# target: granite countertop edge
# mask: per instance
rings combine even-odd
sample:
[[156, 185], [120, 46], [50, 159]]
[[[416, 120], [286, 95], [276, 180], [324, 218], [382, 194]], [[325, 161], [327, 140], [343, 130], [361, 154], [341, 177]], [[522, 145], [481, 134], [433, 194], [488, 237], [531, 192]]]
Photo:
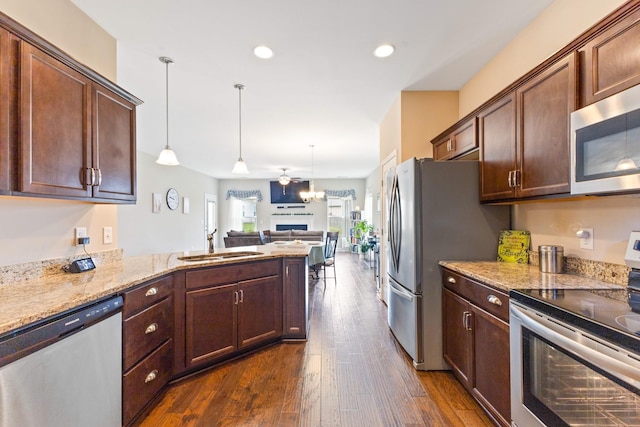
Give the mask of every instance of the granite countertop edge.
[[520, 289], [621, 289], [620, 285], [573, 274], [562, 274], [542, 273], [537, 266], [526, 264], [518, 264], [493, 261], [440, 261], [439, 265], [500, 290], [507, 292]]
[[[96, 269], [77, 274], [61, 272], [34, 279], [22, 280], [18, 279], [0, 284], [0, 299], [3, 308], [0, 312], [0, 335], [4, 335], [27, 325], [115, 295], [146, 282], [177, 271], [206, 267], [230, 265], [251, 261], [308, 256], [311, 249], [311, 245], [280, 245], [267, 248], [263, 246], [252, 246], [215, 250], [219, 254], [241, 251], [250, 251], [263, 252], [259, 255], [246, 256], [217, 260], [195, 261], [184, 261], [177, 259], [185, 253], [167, 253], [125, 257], [120, 260], [97, 265]], [[187, 255], [199, 255], [205, 252], [192, 252]]]

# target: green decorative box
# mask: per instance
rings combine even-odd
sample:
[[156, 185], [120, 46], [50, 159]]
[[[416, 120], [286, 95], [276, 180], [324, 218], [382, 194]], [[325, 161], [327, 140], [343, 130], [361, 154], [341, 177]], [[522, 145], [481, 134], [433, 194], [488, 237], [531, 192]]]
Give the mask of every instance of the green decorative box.
[[530, 232], [521, 230], [502, 230], [499, 237], [497, 261], [502, 262], [529, 264]]

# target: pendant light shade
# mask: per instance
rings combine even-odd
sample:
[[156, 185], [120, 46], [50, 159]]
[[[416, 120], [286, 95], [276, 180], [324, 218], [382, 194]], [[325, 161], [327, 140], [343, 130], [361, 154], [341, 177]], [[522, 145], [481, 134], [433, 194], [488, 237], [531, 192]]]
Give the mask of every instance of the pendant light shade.
[[170, 63], [174, 63], [172, 59], [167, 57], [160, 57], [159, 60], [165, 64], [166, 68], [166, 143], [165, 147], [161, 152], [156, 162], [156, 163], [164, 165], [179, 165], [179, 162], [175, 154], [171, 148], [169, 144], [169, 101], [168, 78], [168, 67]]
[[245, 86], [241, 84], [235, 84], [234, 88], [238, 89], [239, 97], [239, 157], [234, 166], [231, 173], [238, 174], [250, 174], [247, 166], [242, 157], [242, 113], [241, 94]]
[[325, 196], [325, 191], [315, 191], [313, 178], [314, 166], [314, 160], [313, 153], [314, 145], [310, 145], [312, 151], [311, 170], [311, 178], [309, 191], [305, 192], [306, 191], [300, 191], [300, 196], [303, 200], [304, 203], [308, 203], [312, 201], [318, 202], [323, 200]]
[[629, 133], [628, 124], [628, 120], [629, 112], [625, 116], [625, 131], [624, 135], [625, 151], [625, 156], [620, 160], [618, 162], [614, 170], [615, 171], [621, 171], [633, 169], [637, 169], [638, 167], [632, 158], [630, 157], [628, 147], [628, 131]]

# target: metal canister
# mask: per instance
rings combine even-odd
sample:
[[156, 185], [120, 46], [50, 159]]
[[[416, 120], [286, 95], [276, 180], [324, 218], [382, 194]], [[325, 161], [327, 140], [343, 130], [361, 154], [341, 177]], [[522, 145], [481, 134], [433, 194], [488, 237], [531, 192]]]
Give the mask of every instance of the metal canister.
[[544, 273], [562, 273], [564, 264], [564, 250], [562, 246], [550, 245], [538, 245], [540, 271]]

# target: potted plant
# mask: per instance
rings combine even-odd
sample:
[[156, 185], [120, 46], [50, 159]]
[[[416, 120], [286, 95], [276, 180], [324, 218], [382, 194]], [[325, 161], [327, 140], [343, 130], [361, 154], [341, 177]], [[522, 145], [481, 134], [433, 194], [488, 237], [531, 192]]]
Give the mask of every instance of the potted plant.
[[355, 235], [358, 240], [360, 247], [360, 254], [366, 254], [368, 250], [370, 250], [372, 246], [369, 244], [368, 237], [369, 233], [373, 231], [373, 225], [368, 224], [367, 220], [361, 220], [356, 222], [354, 227], [355, 231]]

